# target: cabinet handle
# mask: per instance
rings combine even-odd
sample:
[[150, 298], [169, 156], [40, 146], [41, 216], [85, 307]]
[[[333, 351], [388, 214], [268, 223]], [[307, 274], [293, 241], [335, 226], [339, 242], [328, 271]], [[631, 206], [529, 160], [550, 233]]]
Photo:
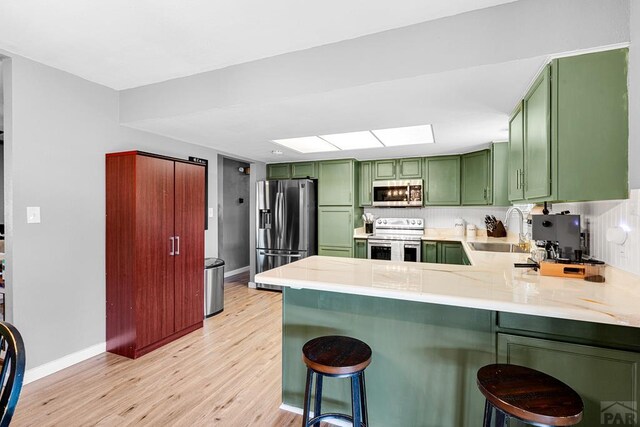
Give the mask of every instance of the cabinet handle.
[[487, 199], [487, 189], [486, 187], [483, 191], [483, 197], [486, 202]]
[[174, 256], [175, 254], [175, 241], [173, 236], [169, 238], [171, 242], [171, 247], [170, 256]]
[[175, 237], [176, 243], [176, 250], [175, 255], [179, 255], [180, 253], [180, 237], [178, 236]]
[[525, 176], [524, 169], [521, 169], [521, 188], [526, 189], [527, 184], [525, 180]]
[[519, 189], [520, 187], [520, 169], [517, 169], [516, 172], [516, 189]]

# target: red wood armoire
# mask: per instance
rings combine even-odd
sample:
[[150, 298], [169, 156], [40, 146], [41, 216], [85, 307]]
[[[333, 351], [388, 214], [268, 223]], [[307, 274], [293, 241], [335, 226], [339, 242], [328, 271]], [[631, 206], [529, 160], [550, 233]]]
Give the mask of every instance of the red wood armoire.
[[142, 355], [203, 326], [205, 176], [205, 166], [196, 163], [137, 151], [106, 154], [106, 327], [107, 351], [132, 358]]

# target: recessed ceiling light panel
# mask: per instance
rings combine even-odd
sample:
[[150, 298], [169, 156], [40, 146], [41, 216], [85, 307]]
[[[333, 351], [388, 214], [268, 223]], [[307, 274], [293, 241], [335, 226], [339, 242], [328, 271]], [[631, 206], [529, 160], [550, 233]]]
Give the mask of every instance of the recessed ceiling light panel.
[[386, 146], [396, 146], [420, 144], [433, 143], [435, 142], [431, 125], [423, 125], [419, 126], [404, 127], [376, 130], [370, 131]]
[[355, 132], [326, 135], [322, 135], [319, 137], [329, 142], [341, 150], [363, 149], [370, 148], [378, 148], [383, 147], [382, 143], [369, 131], [363, 131], [359, 132]]
[[301, 153], [312, 153], [334, 151], [340, 150], [335, 146], [324, 140], [316, 136], [312, 136], [310, 137], [305, 137], [285, 139], [273, 140], [276, 143]]

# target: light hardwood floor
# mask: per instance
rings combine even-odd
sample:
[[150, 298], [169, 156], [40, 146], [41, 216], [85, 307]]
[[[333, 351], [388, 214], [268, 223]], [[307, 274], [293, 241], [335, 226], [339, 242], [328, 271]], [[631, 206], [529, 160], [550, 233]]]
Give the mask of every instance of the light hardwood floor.
[[281, 398], [281, 293], [248, 289], [246, 274], [226, 280], [225, 289], [225, 308], [223, 312], [206, 320], [203, 328], [136, 360], [105, 353], [35, 382], [27, 385], [23, 389], [12, 426], [124, 426], [128, 425], [223, 426], [300, 426], [301, 417], [279, 409]]

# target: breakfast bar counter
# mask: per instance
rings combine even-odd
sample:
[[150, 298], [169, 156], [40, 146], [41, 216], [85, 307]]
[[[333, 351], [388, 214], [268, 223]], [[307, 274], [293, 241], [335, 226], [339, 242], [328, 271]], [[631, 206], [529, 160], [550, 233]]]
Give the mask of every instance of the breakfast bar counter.
[[[545, 372], [565, 382], [578, 391], [585, 403], [585, 425], [598, 425], [602, 402], [640, 402], [640, 281], [634, 276], [607, 266], [605, 283], [591, 283], [583, 280], [543, 277], [536, 272], [513, 268], [513, 262], [524, 262], [529, 255], [473, 251], [464, 239], [450, 238], [461, 241], [472, 265], [430, 264], [313, 256], [257, 275], [259, 282], [283, 286], [283, 407], [294, 410], [302, 406], [306, 370], [301, 359], [301, 348], [308, 339], [324, 335], [349, 335], [364, 341], [373, 349], [372, 363], [367, 370], [367, 394], [371, 426], [401, 425], [424, 426], [475, 426], [481, 424], [484, 399], [475, 384], [476, 371], [483, 365], [499, 362], [525, 365]], [[342, 382], [325, 383], [326, 409], [339, 412], [349, 411], [349, 389]]]

